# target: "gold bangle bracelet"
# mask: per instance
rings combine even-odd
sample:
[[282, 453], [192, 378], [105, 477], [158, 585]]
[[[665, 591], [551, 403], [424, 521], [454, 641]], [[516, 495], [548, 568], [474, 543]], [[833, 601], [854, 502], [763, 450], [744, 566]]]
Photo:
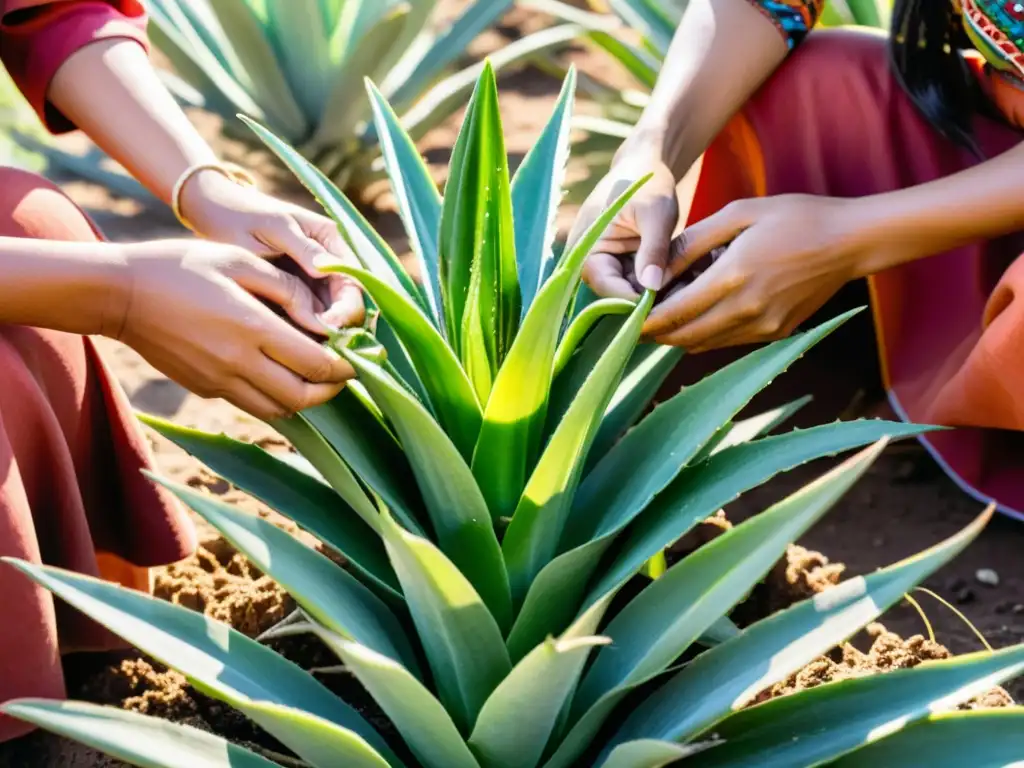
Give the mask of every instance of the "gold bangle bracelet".
[[232, 163], [206, 162], [196, 164], [186, 169], [179, 177], [172, 188], [171, 199], [171, 206], [175, 216], [180, 223], [191, 231], [195, 231], [193, 226], [181, 211], [181, 197], [183, 189], [189, 180], [198, 173], [208, 170], [217, 172], [226, 178], [242, 186], [255, 186], [255, 179], [248, 171], [241, 167]]

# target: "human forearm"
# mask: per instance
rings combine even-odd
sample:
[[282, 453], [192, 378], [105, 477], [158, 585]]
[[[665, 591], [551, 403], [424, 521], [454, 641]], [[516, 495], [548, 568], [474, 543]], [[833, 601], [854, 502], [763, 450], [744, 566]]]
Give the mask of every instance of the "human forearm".
[[680, 178], [707, 148], [718, 133], [784, 59], [788, 50], [786, 43], [772, 23], [747, 0], [693, 0], [688, 6], [669, 51], [650, 102], [637, 126], [620, 151], [620, 156], [653, 152]]
[[119, 329], [115, 327], [124, 314], [125, 290], [125, 274], [123, 254], [119, 246], [106, 243], [87, 243], [35, 240], [27, 238], [0, 237], [0, 325], [24, 325], [87, 335], [97, 334], [116, 335]]
[[922, 258], [966, 244], [1024, 230], [1024, 143], [999, 156], [969, 169], [926, 184], [863, 198], [852, 203], [849, 211], [854, 237], [864, 241], [865, 247], [856, 249], [863, 257], [856, 267], [860, 275], [872, 274], [900, 264]]
[[93, 43], [82, 48], [67, 59], [57, 72], [49, 87], [48, 98], [55, 106], [160, 199], [169, 202], [174, 185], [184, 171], [194, 164], [215, 161], [214, 152], [198, 133], [160, 81], [142, 47], [132, 41], [113, 39]]

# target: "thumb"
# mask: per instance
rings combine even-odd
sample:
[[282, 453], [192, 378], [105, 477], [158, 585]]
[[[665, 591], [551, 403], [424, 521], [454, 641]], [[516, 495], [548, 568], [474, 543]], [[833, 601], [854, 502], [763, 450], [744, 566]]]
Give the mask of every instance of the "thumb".
[[726, 246], [754, 222], [753, 201], [736, 201], [726, 206], [717, 212], [687, 227], [671, 244], [672, 258], [669, 269], [672, 278], [680, 275], [693, 264], [715, 250]]
[[640, 233], [640, 244], [637, 250], [635, 260], [635, 271], [639, 284], [647, 289], [657, 291], [661, 289], [664, 283], [665, 270], [668, 264], [673, 233], [676, 227], [679, 213], [678, 202], [674, 196], [656, 198], [648, 204], [637, 208], [635, 215], [636, 223]]

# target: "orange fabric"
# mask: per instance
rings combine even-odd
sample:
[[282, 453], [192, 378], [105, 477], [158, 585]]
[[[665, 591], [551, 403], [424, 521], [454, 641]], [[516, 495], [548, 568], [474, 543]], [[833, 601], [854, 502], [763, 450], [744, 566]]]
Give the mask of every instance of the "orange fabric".
[[701, 161], [702, 166], [694, 195], [687, 218], [688, 225], [701, 220], [721, 209], [727, 203], [739, 199], [764, 196], [767, 192], [764, 158], [758, 137], [746, 115], [741, 112], [733, 117]]
[[[195, 548], [195, 531], [186, 515], [169, 494], [154, 487], [140, 472], [150, 465], [150, 452], [125, 396], [88, 338], [31, 328], [0, 326], [0, 511], [0, 554], [115, 580], [131, 589], [149, 589], [149, 567], [186, 558]], [[10, 566], [0, 565], [0, 593], [3, 597], [4, 625], [0, 630], [0, 702], [19, 697], [63, 698], [65, 692], [59, 656], [69, 651], [120, 648], [120, 640], [48, 594]], [[98, 236], [89, 219], [55, 187], [38, 176], [10, 169], [0, 169], [0, 235], [58, 240], [92, 240]], [[0, 716], [0, 742], [31, 730], [23, 724]]]
[[929, 409], [932, 419], [940, 424], [989, 427], [1024, 431], [1024, 259], [1018, 259], [1001, 278], [985, 306], [981, 323], [975, 334], [964, 340], [962, 359], [954, 358], [950, 376], [937, 391]]
[[60, 133], [72, 130], [75, 126], [46, 100], [49, 84], [59, 68], [70, 56], [88, 44], [99, 40], [115, 38], [130, 39], [147, 46], [145, 9], [139, 0], [0, 0], [0, 60], [29, 103], [52, 132]]
[[[890, 397], [900, 414], [915, 422], [957, 426], [957, 430], [929, 435], [924, 441], [960, 485], [980, 499], [997, 501], [1003, 510], [1024, 516], [1024, 258], [1023, 232], [967, 246], [883, 272], [869, 280], [882, 368]], [[973, 166], [978, 160], [940, 136], [918, 112], [891, 74], [884, 36], [850, 29], [813, 32], [727, 127], [705, 155], [689, 220], [700, 219], [734, 199], [759, 194], [803, 193], [841, 197], [859, 197], [925, 183]], [[835, 405], [831, 392], [846, 387], [846, 398], [833, 413], [815, 412], [818, 421], [834, 417], [858, 388], [848, 382], [876, 369], [876, 363], [857, 354], [864, 346], [844, 328], [811, 354], [821, 372], [802, 362], [784, 383], [800, 386], [786, 397], [803, 395], [814, 380], [816, 400]], [[995, 157], [1024, 140], [1024, 133], [1004, 122], [980, 117], [975, 122], [975, 135], [986, 157]], [[688, 359], [665, 391], [727, 362], [729, 351]], [[771, 396], [757, 404], [759, 409], [777, 403]], [[827, 315], [834, 316], [841, 308], [830, 307]]]

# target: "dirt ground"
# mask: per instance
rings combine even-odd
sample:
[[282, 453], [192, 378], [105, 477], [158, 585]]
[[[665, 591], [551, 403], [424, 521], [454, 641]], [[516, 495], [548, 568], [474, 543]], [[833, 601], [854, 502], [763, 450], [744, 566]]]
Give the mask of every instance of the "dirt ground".
[[[981, 511], [980, 505], [962, 494], [914, 443], [892, 447], [854, 490], [806, 538], [774, 575], [781, 601], [827, 586], [840, 576], [866, 573], [924, 549], [965, 526]], [[998, 517], [966, 553], [925, 585], [952, 603], [995, 648], [1024, 641], [1024, 524]], [[158, 577], [158, 594], [220, 618], [253, 635], [283, 617], [291, 607], [285, 596], [207, 530], [202, 553], [192, 560], [164, 570]], [[190, 691], [179, 676], [151, 666], [135, 654], [111, 665], [72, 659], [68, 672], [72, 694], [211, 727], [228, 728], [235, 738], [274, 751], [272, 742], [214, 703]], [[265, 426], [222, 402], [201, 401], [164, 377], [130, 349], [101, 338], [100, 347], [136, 408], [195, 427], [279, 448], [284, 444]], [[907, 665], [945, 652], [925, 638], [904, 641], [875, 627], [873, 639], [814, 664], [774, 693], [856, 673], [859, 668], [880, 669]], [[523, 157], [546, 118], [558, 90], [558, 83], [536, 69], [501, 78], [503, 112], [509, 153], [515, 163]], [[74, 182], [64, 185], [70, 195], [88, 209], [111, 239], [125, 241], [185, 235], [167, 211], [113, 199], [102, 190]], [[0, 748], [0, 768], [109, 768], [118, 764], [46, 736], [38, 735]], [[164, 439], [151, 437], [161, 474], [232, 497], [256, 512], [267, 512], [220, 482]], [[947, 608], [924, 594], [918, 596], [939, 644], [958, 654], [982, 647], [971, 627]], [[789, 474], [750, 493], [727, 509], [729, 520], [738, 521], [763, 509], [828, 468], [821, 462]], [[389, 193], [379, 188], [369, 190], [365, 201], [374, 220], [400, 252], [405, 245]], [[440, 181], [458, 124], [458, 119], [434, 131], [423, 143], [424, 153]], [[906, 603], [885, 617], [885, 627], [905, 639], [928, 632], [921, 616]], [[536, 22], [515, 15], [474, 45], [475, 56], [492, 49]], [[217, 140], [224, 154], [274, 176], [267, 158]], [[314, 666], [330, 666], [335, 662], [311, 648], [282, 645], [281, 651]], [[567, 55], [590, 72], [609, 72], [608, 63], [581, 49]], [[217, 125], [199, 114], [196, 122], [215, 140]], [[303, 194], [290, 184], [278, 187], [281, 194], [303, 200]], [[568, 205], [558, 221], [564, 230], [571, 222], [573, 211]], [[1024, 694], [1024, 685], [1009, 688], [1013, 694]]]

